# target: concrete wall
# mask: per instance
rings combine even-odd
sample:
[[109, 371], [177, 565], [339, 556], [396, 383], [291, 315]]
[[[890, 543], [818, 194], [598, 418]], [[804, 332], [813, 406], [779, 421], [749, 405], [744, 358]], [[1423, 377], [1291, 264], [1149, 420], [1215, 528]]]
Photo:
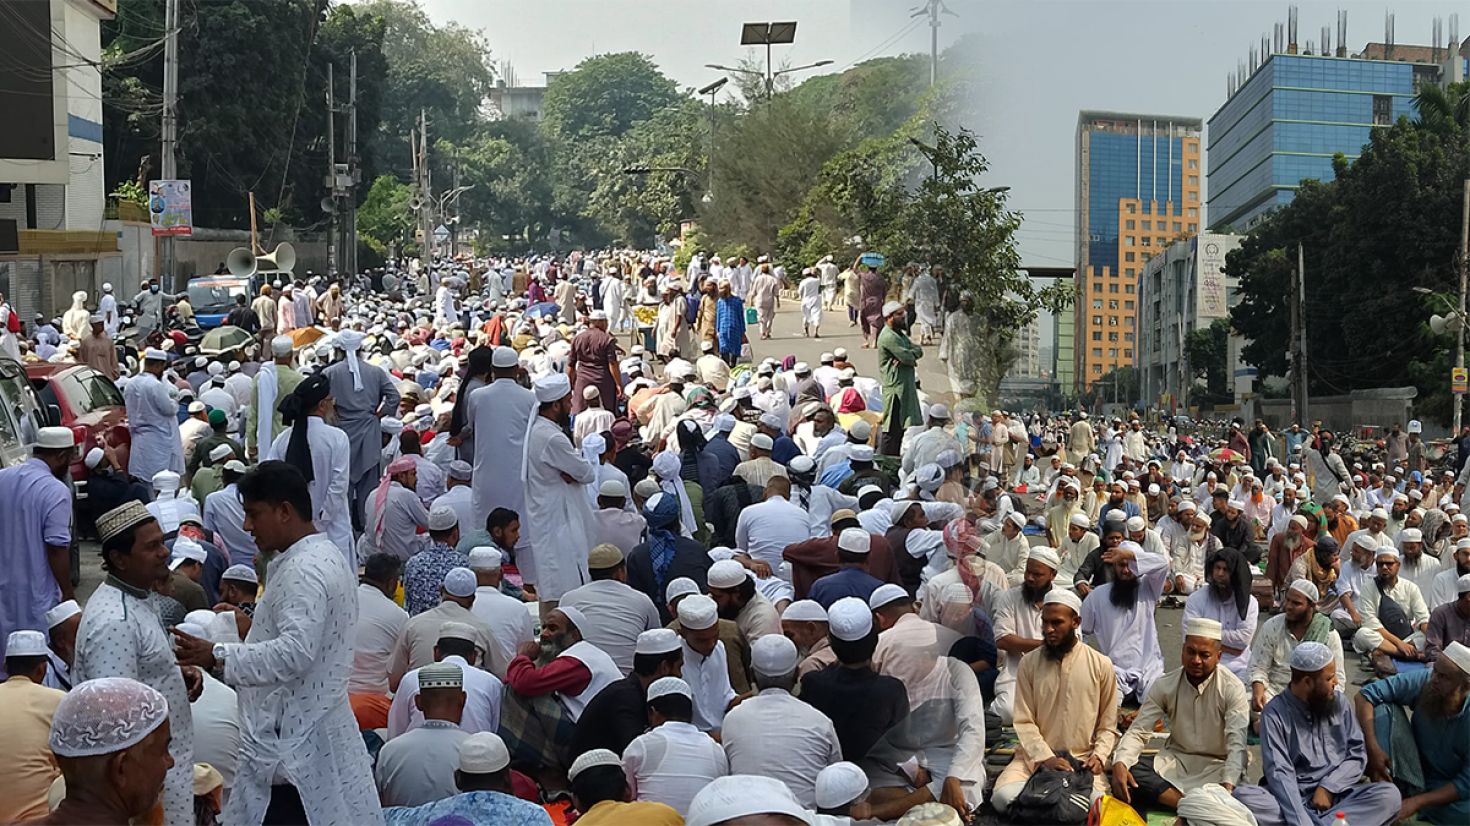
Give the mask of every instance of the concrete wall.
[[[1413, 418], [1412, 407], [1414, 388], [1373, 390], [1342, 396], [1312, 397], [1308, 411], [1311, 421], [1321, 420], [1325, 427], [1337, 431], [1355, 429], [1360, 426], [1373, 425], [1385, 429], [1395, 422], [1404, 423]], [[1256, 400], [1259, 414], [1273, 430], [1282, 431], [1291, 424], [1291, 402], [1287, 399]]]
[[[104, 267], [104, 279], [112, 282], [119, 296], [135, 294], [143, 281], [157, 273], [158, 264], [158, 247], [148, 224], [128, 221], [109, 220], [105, 228], [116, 233], [122, 255], [114, 266]], [[196, 227], [192, 237], [175, 239], [176, 289], [186, 279], [194, 276], [213, 273], [234, 248], [248, 246], [250, 237], [247, 230], [222, 230]], [[273, 241], [261, 241], [269, 251], [281, 240], [289, 240], [295, 248], [297, 255], [296, 273], [301, 276], [309, 271], [320, 274], [326, 272], [327, 248], [323, 233], [301, 233], [281, 228]]]

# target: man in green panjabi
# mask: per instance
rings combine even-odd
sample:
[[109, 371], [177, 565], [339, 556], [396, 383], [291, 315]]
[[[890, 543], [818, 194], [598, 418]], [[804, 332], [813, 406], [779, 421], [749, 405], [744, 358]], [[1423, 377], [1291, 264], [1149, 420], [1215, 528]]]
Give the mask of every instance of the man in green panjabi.
[[878, 358], [884, 411], [883, 427], [880, 448], [885, 455], [898, 455], [904, 431], [908, 426], [921, 424], [923, 420], [919, 403], [916, 376], [917, 361], [923, 356], [923, 349], [912, 342], [907, 333], [907, 311], [903, 305], [895, 301], [888, 301], [883, 307], [884, 327], [877, 337]]

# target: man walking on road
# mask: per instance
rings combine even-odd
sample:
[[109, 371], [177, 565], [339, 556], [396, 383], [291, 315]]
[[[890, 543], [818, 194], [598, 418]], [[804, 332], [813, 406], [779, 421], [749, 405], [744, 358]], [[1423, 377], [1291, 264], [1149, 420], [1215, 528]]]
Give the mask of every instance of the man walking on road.
[[885, 414], [880, 450], [886, 455], [899, 456], [903, 433], [907, 427], [923, 423], [917, 392], [916, 366], [923, 353], [923, 349], [912, 343], [907, 334], [906, 310], [899, 302], [891, 301], [881, 308], [885, 326], [877, 336], [878, 358]]

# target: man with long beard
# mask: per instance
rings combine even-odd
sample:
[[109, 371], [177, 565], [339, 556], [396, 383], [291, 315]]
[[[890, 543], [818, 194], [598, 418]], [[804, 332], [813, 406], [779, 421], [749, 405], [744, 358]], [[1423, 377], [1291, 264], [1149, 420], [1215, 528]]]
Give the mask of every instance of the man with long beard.
[[1454, 642], [1470, 646], [1470, 574], [1464, 574], [1457, 581], [1457, 599], [1438, 607], [1431, 612], [1426, 635], [1425, 660], [1434, 661]]
[[1026, 562], [1023, 582], [1003, 592], [997, 601], [994, 613], [995, 646], [1004, 656], [1001, 671], [996, 680], [994, 700], [990, 706], [1004, 726], [1012, 723], [1016, 680], [1022, 657], [1044, 644], [1041, 635], [1043, 600], [1050, 591], [1058, 572], [1053, 562], [1057, 560], [1056, 554], [1048, 549], [1037, 549]]
[[1337, 665], [1326, 645], [1305, 641], [1293, 652], [1290, 662], [1292, 673], [1288, 689], [1267, 704], [1261, 718], [1261, 750], [1264, 772], [1262, 786], [1237, 786], [1233, 795], [1248, 808], [1261, 826], [1330, 826], [1340, 811], [1352, 823], [1383, 824], [1394, 821], [1401, 805], [1400, 791], [1390, 782], [1359, 783], [1367, 764], [1364, 736], [1345, 696], [1336, 691]]
[[[1418, 763], [1422, 776], [1410, 782], [1418, 792], [1404, 799], [1398, 816], [1400, 820], [1415, 816], [1432, 824], [1470, 824], [1470, 647], [1457, 642], [1451, 643], [1431, 668], [1396, 675], [1364, 686], [1355, 701], [1358, 722], [1363, 731], [1367, 755], [1367, 774], [1373, 780], [1390, 781], [1390, 765], [1401, 780], [1406, 780], [1408, 766]], [[1408, 749], [1399, 727], [1409, 726], [1414, 749]], [[1413, 711], [1411, 724], [1405, 713]]]
[[1219, 622], [1223, 629], [1220, 645], [1220, 663], [1243, 681], [1247, 679], [1251, 655], [1250, 644], [1257, 628], [1259, 606], [1251, 591], [1253, 569], [1237, 551], [1223, 547], [1210, 557], [1206, 566], [1209, 586], [1196, 591], [1186, 602], [1184, 617], [1185, 623], [1194, 618], [1206, 618]]
[[1126, 540], [1103, 555], [1102, 561], [1113, 568], [1114, 580], [1099, 586], [1088, 594], [1081, 611], [1082, 633], [1095, 637], [1099, 648], [1112, 662], [1116, 676], [1118, 697], [1125, 698], [1131, 695], [1141, 702], [1145, 698], [1150, 685], [1164, 673], [1154, 614], [1167, 577], [1168, 560], [1160, 555], [1146, 553], [1137, 543]]
[[1434, 579], [1432, 591], [1424, 595], [1431, 611], [1440, 606], [1455, 601], [1458, 597], [1457, 584], [1460, 578], [1470, 574], [1470, 538], [1456, 540], [1454, 547], [1453, 565], [1439, 572]]
[[1251, 642], [1251, 658], [1247, 677], [1252, 696], [1252, 712], [1259, 713], [1269, 701], [1286, 688], [1290, 677], [1290, 656], [1302, 642], [1320, 642], [1328, 647], [1339, 669], [1344, 668], [1341, 637], [1334, 631], [1330, 618], [1314, 610], [1320, 595], [1317, 587], [1307, 579], [1293, 580], [1286, 591], [1282, 612], [1268, 619]]
[[507, 668], [500, 732], [515, 755], [541, 766], [565, 765], [560, 749], [570, 742], [582, 712], [597, 693], [623, 676], [609, 655], [584, 639], [580, 628], [588, 622], [579, 609], [567, 606], [552, 610], [547, 614], [538, 639], [522, 643]]
[[1289, 579], [1289, 572], [1297, 558], [1312, 550], [1315, 543], [1304, 535], [1308, 526], [1307, 517], [1301, 514], [1294, 514], [1289, 518], [1285, 530], [1276, 533], [1269, 541], [1266, 576], [1272, 582], [1273, 594], [1273, 603], [1279, 604], [1283, 596], [1283, 591]]
[[1105, 764], [1117, 742], [1117, 714], [1119, 699], [1110, 659], [1079, 641], [1082, 601], [1069, 591], [1052, 590], [1044, 597], [1041, 616], [1042, 645], [1023, 656], [1017, 669], [1013, 724], [1019, 741], [1012, 760], [997, 778], [991, 800], [996, 812], [1005, 813], [1036, 769], [1043, 767], [1070, 770], [1071, 764], [1059, 754], [1065, 752], [1083, 763], [1095, 775], [1091, 796], [1095, 799], [1106, 792]]
[[1441, 559], [1425, 554], [1422, 533], [1418, 528], [1406, 527], [1397, 535], [1397, 542], [1402, 555], [1401, 566], [1401, 576], [1417, 586], [1426, 602], [1431, 598], [1434, 581], [1442, 567]]

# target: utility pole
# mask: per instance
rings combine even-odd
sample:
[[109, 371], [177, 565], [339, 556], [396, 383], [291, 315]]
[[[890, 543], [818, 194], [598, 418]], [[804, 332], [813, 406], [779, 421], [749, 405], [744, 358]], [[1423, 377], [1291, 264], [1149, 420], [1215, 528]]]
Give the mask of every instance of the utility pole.
[[349, 277], [355, 277], [358, 272], [357, 257], [356, 199], [355, 190], [360, 175], [357, 145], [357, 56], [354, 49], [350, 54], [348, 116], [346, 130], [346, 153], [349, 170], [349, 183], [342, 212], [344, 229], [340, 230], [345, 237], [343, 245], [343, 254], [339, 259], [340, 268], [345, 269]]
[[932, 87], [937, 81], [938, 41], [938, 31], [941, 24], [940, 14], [956, 15], [944, 5], [943, 0], [925, 0], [925, 5], [914, 9], [911, 19], [928, 15], [931, 32], [931, 56], [929, 85]]
[[1301, 276], [1299, 266], [1292, 269], [1292, 278], [1288, 295], [1290, 331], [1288, 357], [1290, 376], [1291, 399], [1292, 403], [1291, 420], [1306, 427], [1302, 414], [1302, 402], [1299, 393], [1302, 368], [1299, 348], [1301, 311], [1299, 305], [1299, 295], [1297, 284]]
[[1305, 429], [1310, 425], [1306, 310], [1305, 305], [1305, 282], [1304, 245], [1299, 242], [1295, 289], [1292, 297], [1295, 305], [1294, 344], [1297, 353], [1293, 360], [1294, 378], [1298, 388], [1298, 421]]
[[336, 153], [335, 120], [336, 113], [334, 91], [334, 65], [329, 62], [327, 66], [327, 85], [326, 94], [327, 116], [327, 135], [328, 159], [326, 179], [328, 193], [327, 198], [332, 208], [327, 211], [327, 275], [329, 279], [335, 277], [339, 268], [337, 212], [339, 206], [338, 191], [336, 185]]
[[[1462, 226], [1460, 247], [1458, 305], [1459, 328], [1456, 337], [1456, 354], [1455, 367], [1465, 368], [1465, 353], [1467, 282], [1470, 277], [1470, 177], [1464, 183], [1462, 210]], [[1453, 394], [1454, 404], [1452, 438], [1458, 439], [1462, 423], [1463, 394]]]
[[[418, 134], [418, 145], [415, 149], [416, 158], [415, 165], [418, 195], [420, 199], [420, 206], [418, 223], [422, 234], [420, 249], [420, 265], [427, 278], [432, 257], [431, 246], [433, 242], [431, 187], [427, 159], [427, 118], [425, 109], [421, 109], [420, 122]], [[434, 286], [432, 278], [429, 283]]]
[[[161, 178], [165, 180], [176, 179], [177, 104], [179, 0], [167, 0], [165, 16], [165, 39], [162, 118], [161, 127]], [[165, 234], [161, 240], [161, 276], [164, 292], [174, 291], [174, 238]]]

